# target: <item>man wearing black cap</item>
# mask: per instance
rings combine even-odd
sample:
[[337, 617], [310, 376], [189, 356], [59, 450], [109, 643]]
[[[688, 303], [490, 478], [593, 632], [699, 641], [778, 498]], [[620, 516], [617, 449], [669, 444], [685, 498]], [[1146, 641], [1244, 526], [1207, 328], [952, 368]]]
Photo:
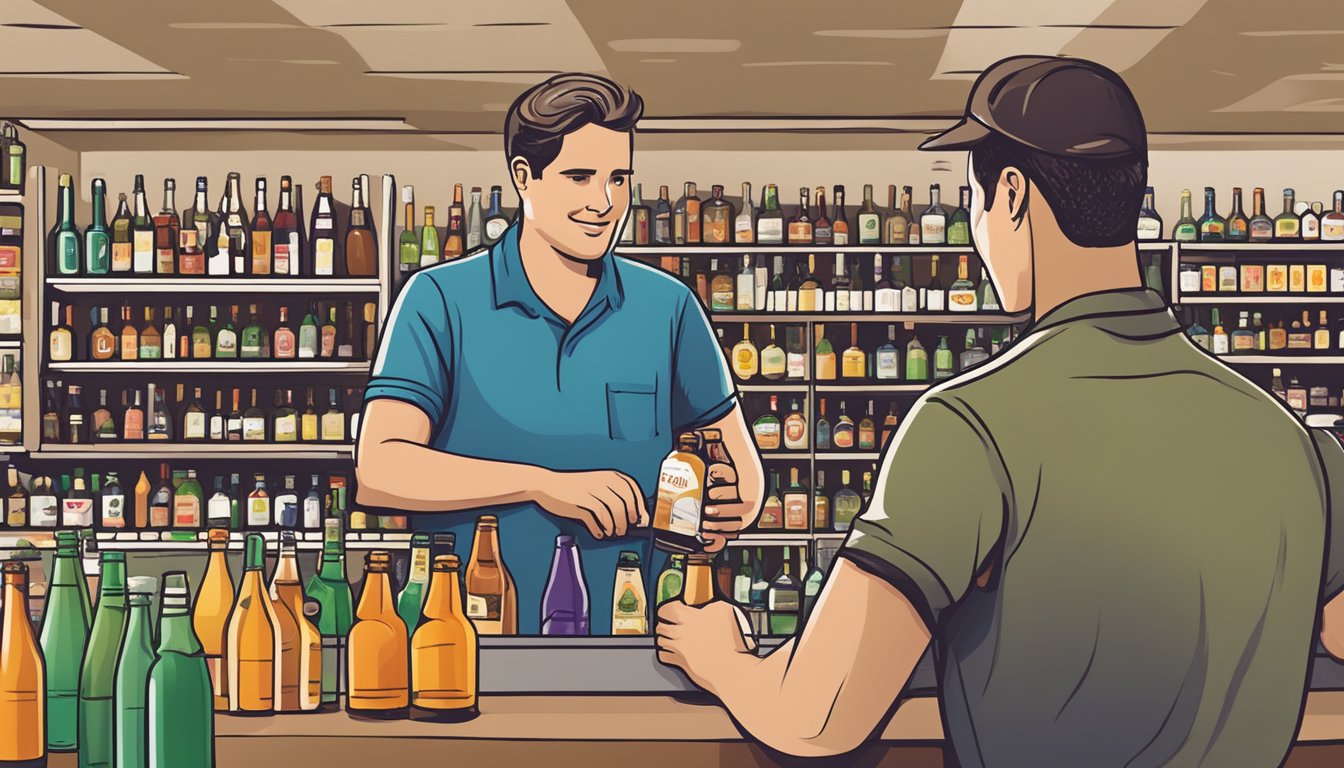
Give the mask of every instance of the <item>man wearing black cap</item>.
[[[1116, 73], [1089, 61], [1050, 57], [1013, 57], [986, 69], [972, 90], [964, 120], [920, 148], [968, 150], [973, 234], [1007, 311], [1033, 313], [1033, 323], [1013, 346], [993, 361], [924, 394], [882, 457], [878, 493], [855, 524], [800, 635], [761, 660], [748, 652], [730, 606], [666, 604], [660, 612], [659, 656], [719, 698], [745, 730], [772, 747], [798, 756], [843, 754], [873, 737], [932, 639], [950, 762], [962, 766], [1280, 766], [1297, 731], [1321, 601], [1344, 588], [1344, 524], [1328, 526], [1332, 508], [1344, 509], [1344, 451], [1331, 435], [1310, 433], [1284, 405], [1189, 342], [1160, 294], [1142, 288], [1134, 238], [1147, 169], [1145, 126], [1133, 96]], [[1253, 435], [1254, 461], [1238, 467], [1233, 452]], [[1330, 504], [1326, 468], [1332, 477], [1341, 503]], [[1332, 606], [1327, 610], [1326, 647], [1344, 645], [1330, 636]]]

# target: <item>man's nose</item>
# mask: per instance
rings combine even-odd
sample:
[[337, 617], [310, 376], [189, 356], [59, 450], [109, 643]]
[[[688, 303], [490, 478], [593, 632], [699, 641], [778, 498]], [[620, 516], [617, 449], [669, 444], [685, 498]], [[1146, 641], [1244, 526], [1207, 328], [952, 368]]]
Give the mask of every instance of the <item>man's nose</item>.
[[587, 202], [586, 209], [600, 216], [604, 216], [610, 212], [613, 206], [612, 196], [608, 185], [602, 184], [595, 189], [593, 194]]

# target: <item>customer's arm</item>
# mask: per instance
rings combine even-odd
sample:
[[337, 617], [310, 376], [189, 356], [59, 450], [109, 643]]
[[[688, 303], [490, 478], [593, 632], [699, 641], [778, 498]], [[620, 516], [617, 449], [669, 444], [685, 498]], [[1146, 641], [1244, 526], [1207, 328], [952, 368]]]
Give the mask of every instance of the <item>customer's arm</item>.
[[740, 631], [731, 605], [720, 601], [699, 609], [670, 601], [659, 611], [659, 661], [685, 669], [693, 682], [718, 697], [744, 730], [771, 748], [800, 757], [834, 756], [857, 748], [876, 730], [906, 684], [930, 639], [930, 632], [910, 600], [891, 584], [842, 559], [836, 565], [803, 632], [760, 659], [750, 652], [736, 650]]
[[617, 471], [559, 472], [532, 465], [480, 459], [436, 450], [427, 446], [432, 428], [428, 417], [419, 407], [395, 399], [381, 398], [369, 402], [361, 424], [356, 457], [357, 503], [412, 512], [444, 512], [468, 510], [492, 505], [533, 502], [552, 514], [582, 522], [596, 538], [624, 535], [628, 528], [648, 523], [642, 494], [633, 479]]
[[1325, 569], [1322, 596], [1323, 602], [1320, 640], [1326, 651], [1339, 661], [1344, 661], [1344, 448], [1331, 431], [1320, 429], [1311, 429], [1325, 474], [1328, 505]]

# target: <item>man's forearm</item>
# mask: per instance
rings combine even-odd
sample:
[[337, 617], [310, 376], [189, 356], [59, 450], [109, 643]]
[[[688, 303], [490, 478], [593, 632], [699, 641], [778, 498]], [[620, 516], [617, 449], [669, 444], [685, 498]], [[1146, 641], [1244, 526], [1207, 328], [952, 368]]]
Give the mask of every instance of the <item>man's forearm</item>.
[[540, 488], [542, 476], [549, 470], [532, 465], [474, 458], [436, 450], [407, 440], [390, 439], [371, 445], [361, 445], [356, 466], [358, 485], [357, 503], [412, 512], [450, 512], [495, 505], [535, 501], [535, 489]]

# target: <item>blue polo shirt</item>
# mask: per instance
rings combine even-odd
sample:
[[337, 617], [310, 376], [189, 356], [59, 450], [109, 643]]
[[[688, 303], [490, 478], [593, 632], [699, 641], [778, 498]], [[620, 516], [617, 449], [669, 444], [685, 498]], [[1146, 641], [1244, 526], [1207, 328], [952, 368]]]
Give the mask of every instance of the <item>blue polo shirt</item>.
[[[419, 271], [408, 280], [396, 302], [381, 341], [364, 401], [388, 397], [416, 405], [431, 419], [431, 448], [465, 456], [536, 465], [557, 470], [618, 470], [637, 481], [652, 517], [659, 468], [679, 432], [707, 425], [729, 414], [737, 401], [726, 363], [704, 309], [693, 292], [669, 273], [608, 253], [600, 260], [601, 273], [590, 301], [572, 324], [561, 319], [537, 297], [524, 271], [518, 247], [520, 224], [515, 222], [490, 250]], [[623, 538], [598, 541], [578, 522], [557, 518], [532, 503], [413, 517], [416, 529], [455, 532], [459, 554], [469, 558], [477, 514], [498, 514], [503, 558], [517, 585], [520, 634], [539, 634], [541, 603], [557, 534], [577, 537], [590, 600], [591, 630], [594, 635], [610, 634], [615, 571], [619, 550], [638, 550], [649, 586], [666, 558], [652, 552], [650, 529], [636, 529]], [[461, 481], [446, 475], [444, 484]]]

